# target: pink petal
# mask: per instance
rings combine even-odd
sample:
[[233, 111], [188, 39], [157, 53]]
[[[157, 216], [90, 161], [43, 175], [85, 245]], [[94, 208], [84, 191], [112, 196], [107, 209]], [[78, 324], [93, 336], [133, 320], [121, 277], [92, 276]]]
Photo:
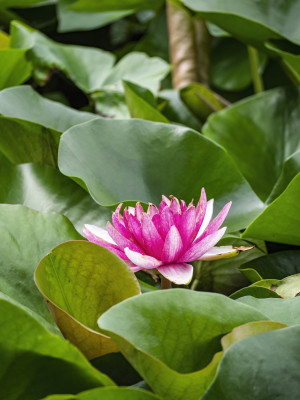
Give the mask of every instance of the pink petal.
[[180, 224], [177, 225], [179, 231], [184, 245], [185, 246], [190, 243], [193, 238], [194, 233], [196, 228], [196, 211], [194, 206], [191, 206], [190, 208], [185, 211], [181, 217]]
[[206, 252], [200, 259], [203, 260], [215, 260], [234, 257], [239, 254], [239, 249], [232, 246], [222, 246], [218, 247], [213, 247]]
[[[160, 221], [159, 228], [158, 230], [162, 238], [164, 239], [168, 233], [171, 227], [171, 226], [175, 224], [174, 220], [174, 216], [171, 210], [168, 207], [164, 209], [160, 215]], [[155, 215], [153, 218], [153, 222], [157, 227], [156, 221], [154, 222], [154, 221], [156, 217]]]
[[212, 199], [207, 202], [205, 214], [200, 228], [196, 236], [196, 239], [200, 237], [203, 233], [207, 227], [211, 220], [213, 213], [213, 208], [214, 200]]
[[171, 202], [165, 195], [162, 195], [162, 203], [164, 203], [168, 206], [170, 206]]
[[181, 213], [183, 213], [187, 210], [187, 206], [184, 200], [181, 200], [181, 206], [180, 204], [181, 209]]
[[207, 227], [205, 231], [205, 235], [207, 236], [212, 233], [218, 230], [224, 221], [230, 209], [232, 202], [228, 202], [221, 211], [216, 217]]
[[164, 243], [149, 215], [145, 214], [143, 215], [142, 226], [142, 232], [144, 244], [144, 248], [147, 254], [151, 255], [150, 254], [159, 259], [160, 258]]
[[136, 251], [143, 253], [143, 250], [136, 244], [132, 241], [128, 239], [123, 236], [108, 222], [107, 225], [107, 230], [109, 234], [120, 248], [123, 250], [126, 248], [124, 247], [128, 247], [133, 250]]
[[138, 252], [130, 250], [128, 247], [124, 249], [124, 251], [129, 260], [135, 265], [139, 267], [141, 268], [139, 269], [151, 269], [156, 268], [164, 263], [162, 263], [162, 262], [153, 257], [146, 255], [144, 255]]
[[171, 199], [170, 209], [174, 214], [176, 213], [180, 214], [181, 213], [181, 209], [180, 204], [177, 198], [173, 196], [169, 196], [173, 199]]
[[137, 201], [135, 208], [135, 217], [141, 222], [142, 220], [142, 216], [143, 218], [144, 211], [140, 203], [138, 202]]
[[183, 247], [183, 245], [181, 237], [179, 232], [175, 225], [173, 225], [170, 229], [165, 239], [164, 246], [161, 255], [161, 259], [166, 263], [170, 263], [175, 261], [178, 257], [182, 251]]
[[154, 204], [150, 203], [149, 204], [149, 208], [148, 206], [147, 214], [150, 215], [151, 218], [159, 212], [157, 208]]
[[225, 227], [215, 232], [201, 240], [195, 241], [191, 246], [186, 252], [186, 253], [182, 255], [178, 261], [181, 262], [189, 262], [197, 260], [203, 255], [210, 249], [217, 244], [224, 234], [226, 230], [226, 227]]
[[187, 284], [191, 281], [193, 274], [193, 266], [189, 264], [184, 263], [181, 263], [177, 264], [170, 264], [159, 267], [157, 269], [161, 275], [162, 275], [170, 281], [176, 284]]
[[119, 216], [114, 213], [112, 216], [112, 221], [113, 225], [115, 228], [120, 234], [128, 239], [132, 238], [131, 237], [131, 234], [127, 228], [120, 222], [120, 220]]
[[196, 216], [197, 222], [199, 222], [201, 226], [201, 224], [205, 215], [207, 204], [206, 192], [205, 192], [204, 188], [202, 188], [201, 193], [201, 195], [198, 203], [196, 207]]
[[143, 246], [143, 240], [141, 223], [138, 220], [134, 215], [129, 215], [129, 220], [128, 222], [129, 228], [131, 231], [136, 240], [142, 248]]
[[[101, 246], [109, 250], [124, 260], [127, 260], [127, 257], [123, 251], [115, 244], [113, 244], [114, 242], [110, 237], [107, 232], [101, 228], [100, 228], [90, 225], [85, 225], [86, 227], [83, 231], [84, 236], [91, 242]], [[93, 234], [92, 230], [93, 232], [97, 231], [99, 235], [99, 233], [98, 229], [102, 231], [106, 232], [106, 233], [110, 240], [110, 242], [107, 241], [97, 235]], [[104, 233], [101, 237], [105, 237]], [[97, 230], [93, 229], [97, 228]]]

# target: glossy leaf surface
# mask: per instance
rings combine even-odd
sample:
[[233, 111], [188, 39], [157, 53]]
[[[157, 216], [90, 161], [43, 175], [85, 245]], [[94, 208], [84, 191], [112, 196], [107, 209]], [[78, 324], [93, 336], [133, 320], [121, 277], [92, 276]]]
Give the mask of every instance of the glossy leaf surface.
[[140, 293], [140, 287], [134, 275], [125, 263], [115, 255], [100, 246], [84, 241], [72, 241], [62, 244], [52, 250], [39, 264], [35, 273], [35, 281], [39, 289], [44, 296], [53, 314], [57, 324], [65, 337], [78, 347], [90, 360], [107, 353], [118, 351], [113, 341], [100, 333], [96, 323], [99, 316], [113, 305]]
[[300, 172], [291, 182], [284, 192], [275, 200], [251, 223], [243, 234], [243, 237], [251, 237], [258, 238], [270, 241], [295, 245], [300, 245], [300, 233], [299, 229], [300, 219], [300, 205], [299, 201], [300, 195]]
[[167, 195], [171, 194], [188, 202], [193, 198], [197, 200], [202, 187], [205, 187], [209, 198], [216, 198], [216, 209], [220, 209], [227, 201], [232, 200], [233, 205], [227, 219], [228, 229], [233, 230], [245, 227], [259, 212], [263, 205], [251, 190], [234, 165], [224, 150], [206, 138], [194, 131], [178, 126], [139, 120], [108, 121], [99, 119], [83, 125], [75, 127], [64, 134], [61, 140], [59, 152], [59, 160], [60, 170], [66, 175], [75, 176], [85, 182], [92, 196], [101, 205], [112, 205], [125, 200], [137, 200], [156, 203], [160, 202], [162, 193]]
[[246, 304], [258, 310], [268, 317], [271, 320], [280, 322], [291, 326], [296, 325], [300, 325], [300, 297], [285, 299], [274, 298], [270, 299], [266, 298], [255, 298], [251, 296], [247, 296], [236, 300], [241, 303]]
[[[95, 370], [78, 350], [65, 340], [47, 331], [37, 320], [0, 294], [0, 347], [1, 351], [0, 390], [1, 398], [6, 399], [17, 400], [21, 398], [25, 400], [37, 400], [51, 393], [73, 393], [101, 386], [112, 386], [113, 382], [106, 376]], [[17, 378], [18, 385], [15, 384]]]
[[207, 2], [204, 0], [181, 0], [183, 4], [198, 12], [215, 24], [239, 38], [246, 41], [265, 41], [270, 38], [284, 37], [294, 43], [300, 44], [300, 29], [297, 23], [297, 18], [300, 8], [299, 2], [292, 0], [261, 0], [257, 2], [238, 2], [231, 0], [224, 2], [221, 0], [214, 0]]
[[268, 319], [264, 315], [249, 307], [237, 307], [238, 303], [218, 294], [203, 293], [179, 289], [174, 289], [149, 293], [126, 301], [112, 308], [100, 317], [98, 325], [112, 336], [121, 350], [140, 374], [148, 383], [156, 393], [166, 399], [199, 399], [213, 379], [221, 353], [215, 354], [220, 348], [220, 335], [227, 333], [234, 327], [250, 321]]
[[60, 135], [60, 133], [74, 125], [82, 123], [97, 118], [94, 114], [76, 111], [59, 103], [46, 99], [38, 94], [30, 86], [22, 86], [6, 89], [0, 92], [0, 149], [11, 162], [16, 163], [37, 162], [55, 167], [57, 164], [57, 152]]
[[225, 148], [233, 158], [245, 177], [262, 200], [266, 201], [282, 171], [284, 163], [300, 146], [300, 142], [296, 127], [300, 120], [300, 113], [297, 106], [300, 102], [300, 92], [298, 88], [287, 87], [289, 88], [279, 88], [257, 95], [242, 101], [210, 117], [203, 129], [204, 134], [217, 142]]
[[[297, 399], [300, 387], [300, 375], [298, 367], [300, 360], [300, 348], [299, 339], [300, 327], [297, 326], [288, 328], [281, 329], [249, 337], [234, 344], [227, 350], [220, 364], [217, 377], [213, 384], [203, 398], [203, 400], [213, 400], [220, 398], [227, 400], [249, 400], [254, 398], [258, 400], [267, 400], [271, 398], [287, 398], [295, 400]], [[286, 373], [287, 365], [292, 373]], [[267, 390], [266, 387], [266, 376], [267, 378]], [[260, 374], [257, 373], [259, 367]]]
[[5, 168], [5, 174], [1, 174], [0, 179], [0, 203], [15, 204], [21, 204], [27, 207], [43, 212], [57, 212], [66, 216], [74, 225], [80, 234], [85, 224], [93, 224], [105, 228], [107, 221], [111, 220], [111, 211], [105, 208], [100, 206], [92, 200], [89, 194], [72, 180], [66, 177], [56, 170], [50, 167], [36, 164], [6, 165], [0, 159], [0, 169]]
[[55, 245], [67, 240], [81, 238], [67, 218], [55, 213], [48, 213], [43, 214], [19, 205], [0, 205], [0, 249], [1, 259], [0, 278], [0, 290], [12, 298], [18, 301], [40, 315], [47, 321], [54, 325], [52, 318], [41, 295], [34, 284], [33, 275], [35, 269], [40, 259], [46, 255]]

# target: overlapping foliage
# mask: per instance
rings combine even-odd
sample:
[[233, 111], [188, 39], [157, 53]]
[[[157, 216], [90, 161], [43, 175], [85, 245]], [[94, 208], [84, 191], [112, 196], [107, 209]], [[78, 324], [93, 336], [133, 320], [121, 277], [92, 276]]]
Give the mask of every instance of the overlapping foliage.
[[[211, 47], [210, 89], [197, 81], [179, 89], [172, 88], [165, 6], [164, 1], [119, 0], [109, 1], [83, 0], [0, 0], [0, 228], [0, 347], [1, 351], [0, 398], [11, 400], [173, 399], [178, 400], [297, 399], [300, 388], [299, 365], [300, 311], [300, 135], [299, 89], [300, 61], [299, 0], [249, 2], [188, 0], [172, 1], [194, 23], [200, 17], [206, 21], [210, 33]], [[123, 261], [107, 250], [84, 240], [82, 230], [84, 223], [104, 227], [119, 202], [130, 207], [137, 202], [158, 204], [162, 194], [173, 195], [188, 202], [198, 198], [202, 187], [215, 202], [216, 213], [228, 201], [234, 202], [227, 220], [227, 232], [220, 245], [255, 246], [235, 258], [194, 263], [194, 278], [189, 286], [163, 291], [153, 277], [142, 271], [134, 275]], [[253, 85], [257, 79], [264, 83], [266, 91], [254, 94]], [[256, 69], [253, 73], [253, 54], [257, 56]]]

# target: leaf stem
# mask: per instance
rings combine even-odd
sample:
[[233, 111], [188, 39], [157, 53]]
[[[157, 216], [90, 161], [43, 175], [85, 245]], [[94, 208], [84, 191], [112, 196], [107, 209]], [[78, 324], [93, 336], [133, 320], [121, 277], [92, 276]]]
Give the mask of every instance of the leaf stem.
[[254, 87], [254, 91], [255, 93], [259, 93], [264, 91], [264, 87], [262, 78], [259, 72], [259, 64], [258, 51], [253, 47], [249, 45], [247, 47], [249, 56], [250, 66], [253, 82]]
[[172, 284], [171, 281], [170, 281], [166, 278], [163, 276], [161, 276], [161, 289], [168, 289], [172, 288]]
[[195, 272], [195, 278], [192, 283], [191, 286], [190, 290], [196, 290], [200, 282], [201, 275], [202, 269], [202, 261], [198, 260], [197, 265], [195, 267], [196, 274]]

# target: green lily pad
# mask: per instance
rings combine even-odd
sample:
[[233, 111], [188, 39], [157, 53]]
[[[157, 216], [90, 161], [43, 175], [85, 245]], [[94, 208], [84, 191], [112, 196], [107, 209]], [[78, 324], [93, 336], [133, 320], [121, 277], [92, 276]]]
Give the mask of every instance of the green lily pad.
[[128, 15], [133, 12], [130, 10], [122, 11], [100, 12], [83, 12], [71, 10], [69, 7], [74, 4], [74, 0], [58, 0], [57, 7], [57, 14], [59, 23], [58, 26], [58, 31], [62, 33], [82, 30], [84, 31], [102, 27]]
[[27, 207], [43, 212], [48, 212], [53, 211], [65, 215], [74, 225], [80, 234], [85, 224], [93, 224], [105, 228], [107, 221], [110, 221], [112, 212], [106, 208], [100, 206], [91, 198], [89, 194], [72, 180], [63, 175], [57, 170], [45, 165], [34, 164], [8, 165], [2, 160], [0, 160], [0, 168], [6, 172], [0, 175], [0, 203], [13, 204], [21, 204]]
[[287, 0], [279, 3], [266, 0], [261, 0], [258, 2], [237, 2], [234, 0], [228, 0], [225, 2], [221, 0], [212, 0], [208, 2], [204, 0], [180, 0], [184, 5], [199, 13], [206, 19], [212, 22], [241, 40], [248, 42], [264, 42], [269, 39], [283, 37], [296, 44], [300, 44], [300, 30], [298, 22], [299, 2], [292, 0]]
[[57, 166], [57, 151], [61, 133], [74, 125], [79, 124], [98, 117], [90, 113], [80, 112], [53, 101], [48, 100], [38, 94], [30, 86], [21, 86], [7, 89], [0, 92], [0, 149], [11, 162], [16, 163], [37, 162], [53, 166]]
[[204, 393], [213, 380], [216, 372], [216, 368], [222, 356], [220, 344], [220, 336], [231, 331], [234, 327], [251, 321], [268, 319], [265, 315], [249, 307], [236, 307], [239, 303], [217, 294], [198, 292], [182, 289], [175, 289], [148, 293], [125, 301], [112, 308], [100, 317], [99, 322], [100, 328], [105, 330], [115, 341], [128, 360], [158, 395], [165, 399], [199, 399]]
[[33, 278], [33, 274], [37, 264], [54, 246], [64, 241], [72, 239], [80, 239], [81, 237], [67, 218], [55, 213], [41, 213], [19, 205], [0, 205], [0, 282], [0, 291], [19, 302], [38, 314], [49, 323], [55, 325], [42, 297], [34, 284]]
[[263, 205], [250, 188], [224, 150], [210, 140], [196, 132], [183, 127], [173, 125], [140, 120], [110, 120], [98, 119], [71, 129], [62, 136], [59, 151], [59, 162], [60, 170], [66, 175], [78, 178], [84, 182], [92, 196], [100, 205], [111, 206], [123, 201], [136, 200], [147, 202], [160, 203], [162, 194], [169, 195], [171, 194], [188, 202], [193, 198], [197, 201], [202, 187], [206, 189], [208, 197], [216, 199], [216, 209], [220, 210], [226, 202], [232, 200], [233, 204], [226, 222], [229, 230], [233, 231], [247, 226], [260, 211]]
[[0, 348], [1, 352], [0, 387], [0, 397], [4, 399], [17, 400], [21, 399], [36, 400], [53, 393], [74, 393], [102, 386], [114, 386], [113, 382], [109, 378], [92, 367], [81, 353], [67, 341], [49, 332], [32, 316], [0, 294]]
[[[259, 94], [235, 104], [211, 116], [203, 129], [204, 134], [218, 143], [226, 149], [233, 159], [258, 196], [265, 202], [281, 174], [285, 161], [296, 151], [300, 149], [300, 141], [295, 128], [300, 122], [300, 88], [287, 87], [285, 88], [278, 88]], [[278, 140], [273, 140], [275, 135]]]
[[300, 222], [300, 205], [299, 201], [300, 195], [300, 172], [291, 182], [283, 193], [266, 208], [248, 227], [242, 236], [262, 239], [270, 241], [295, 245], [300, 245], [300, 232], [299, 228]]
[[250, 296], [246, 296], [238, 299], [237, 301], [241, 303], [246, 304], [258, 310], [268, 317], [268, 319], [275, 321], [281, 322], [291, 326], [300, 324], [300, 297], [290, 298], [285, 299], [273, 298], [257, 298]]
[[97, 320], [107, 309], [129, 297], [140, 294], [140, 288], [136, 278], [127, 265], [114, 254], [100, 246], [86, 241], [71, 241], [62, 244], [52, 250], [39, 264], [35, 272], [35, 282], [43, 295], [63, 335], [74, 344], [90, 359], [109, 353], [118, 351], [114, 342], [108, 337], [101, 334], [97, 325]]
[[299, 394], [300, 386], [300, 372], [298, 367], [300, 360], [300, 343], [299, 339], [300, 331], [300, 326], [296, 326], [283, 329], [279, 329], [246, 338], [234, 344], [226, 351], [218, 369], [216, 379], [203, 397], [203, 400], [213, 400], [217, 399], [228, 400], [254, 400], [268, 400], [272, 398], [276, 399], [297, 399]]

